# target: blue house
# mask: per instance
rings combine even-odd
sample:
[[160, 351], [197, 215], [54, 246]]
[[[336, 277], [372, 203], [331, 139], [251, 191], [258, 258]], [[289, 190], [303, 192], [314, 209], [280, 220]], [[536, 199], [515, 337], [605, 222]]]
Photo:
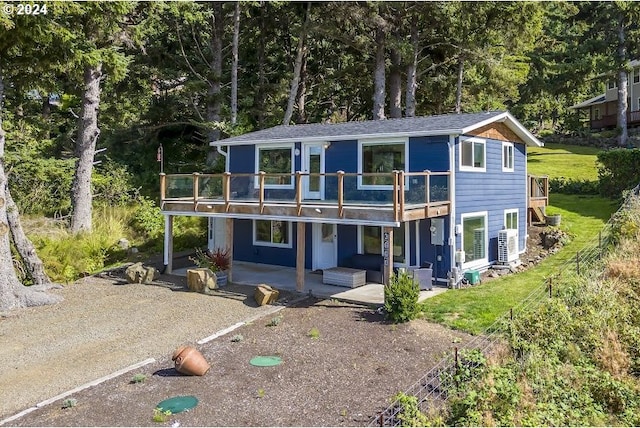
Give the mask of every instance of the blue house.
[[193, 174], [161, 175], [162, 210], [165, 216], [165, 264], [171, 272], [171, 241], [173, 216], [194, 215], [209, 217], [209, 246], [230, 248], [234, 260], [297, 267], [298, 290], [304, 287], [304, 271], [345, 266], [354, 255], [378, 256], [382, 262], [382, 282], [387, 280], [396, 267], [412, 268], [430, 263], [437, 283], [448, 284], [468, 270], [483, 270], [493, 264], [513, 262], [526, 248], [528, 219], [542, 216], [548, 192], [545, 182], [527, 175], [526, 156], [528, 147], [543, 145], [507, 111], [341, 123], [278, 126], [211, 143], [226, 159], [226, 172], [222, 174]]

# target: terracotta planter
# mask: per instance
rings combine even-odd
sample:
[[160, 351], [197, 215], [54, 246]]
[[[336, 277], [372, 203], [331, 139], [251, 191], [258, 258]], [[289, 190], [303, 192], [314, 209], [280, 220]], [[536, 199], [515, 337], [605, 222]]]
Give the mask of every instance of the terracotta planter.
[[207, 373], [210, 368], [210, 366], [201, 353], [196, 349], [190, 346], [182, 346], [175, 351], [172, 358], [175, 364], [175, 369], [182, 374], [202, 376]]

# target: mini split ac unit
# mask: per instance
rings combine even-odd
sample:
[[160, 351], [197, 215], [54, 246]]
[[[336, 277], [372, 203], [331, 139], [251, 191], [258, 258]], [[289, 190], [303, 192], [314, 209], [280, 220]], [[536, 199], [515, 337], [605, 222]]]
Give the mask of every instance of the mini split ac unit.
[[498, 238], [498, 262], [503, 263], [510, 263], [518, 260], [518, 231], [515, 229], [504, 229], [499, 231]]

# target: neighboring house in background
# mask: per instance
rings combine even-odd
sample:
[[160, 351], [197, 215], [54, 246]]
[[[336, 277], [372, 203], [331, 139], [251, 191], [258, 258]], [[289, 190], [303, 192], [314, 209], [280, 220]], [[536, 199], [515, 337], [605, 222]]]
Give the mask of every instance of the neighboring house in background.
[[[617, 78], [609, 75], [606, 92], [583, 102], [569, 107], [569, 109], [578, 110], [581, 115], [589, 124], [589, 128], [594, 130], [608, 128], [615, 128], [617, 125], [617, 102], [618, 98], [617, 87]], [[629, 62], [632, 69], [628, 76], [628, 102], [627, 127], [635, 127], [640, 126], [640, 59]]]
[[385, 263], [383, 279], [387, 280], [395, 267], [417, 267], [427, 262], [433, 264], [433, 271], [439, 283], [446, 283], [451, 273], [485, 269], [499, 260], [500, 237], [510, 236], [509, 257], [525, 252], [528, 218], [542, 216], [548, 190], [546, 182], [527, 175], [526, 147], [543, 145], [508, 112], [479, 113], [329, 124], [278, 126], [210, 143], [226, 157], [226, 172], [222, 174], [161, 174], [162, 210], [165, 216], [165, 264], [171, 272], [172, 258], [172, 220], [177, 215], [209, 217], [209, 247], [229, 247], [235, 260], [297, 267], [298, 290], [303, 290], [304, 269], [325, 269], [345, 265], [347, 259], [357, 254], [381, 255]]

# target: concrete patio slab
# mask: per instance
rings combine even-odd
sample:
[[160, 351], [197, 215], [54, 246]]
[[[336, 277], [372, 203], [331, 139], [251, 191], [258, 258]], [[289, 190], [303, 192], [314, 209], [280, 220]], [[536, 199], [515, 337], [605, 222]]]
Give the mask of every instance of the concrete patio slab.
[[[322, 298], [331, 298], [349, 302], [373, 305], [384, 305], [384, 286], [380, 284], [369, 283], [356, 288], [349, 288], [325, 284], [322, 281], [322, 273], [306, 270], [305, 275], [305, 284], [302, 293]], [[237, 284], [255, 286], [262, 284], [270, 285], [277, 289], [296, 292], [296, 269], [291, 267], [234, 261], [233, 266], [233, 283]], [[445, 287], [434, 286], [433, 290], [420, 292], [419, 302], [447, 291]], [[186, 275], [187, 268], [173, 269], [173, 274], [180, 275]]]

